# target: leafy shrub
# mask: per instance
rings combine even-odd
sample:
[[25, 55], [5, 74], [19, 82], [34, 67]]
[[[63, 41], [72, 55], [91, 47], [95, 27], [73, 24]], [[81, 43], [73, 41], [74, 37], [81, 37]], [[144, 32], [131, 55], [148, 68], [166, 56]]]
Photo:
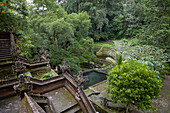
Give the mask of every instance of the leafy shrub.
[[161, 81], [156, 78], [155, 73], [148, 69], [148, 67], [144, 64], [137, 62], [139, 61], [129, 60], [131, 61], [127, 61], [120, 65], [115, 66], [109, 73], [109, 74], [107, 77], [108, 82], [108, 86], [107, 90], [110, 95], [110, 96], [113, 101], [114, 102], [123, 103], [128, 109], [128, 106], [133, 105], [135, 105], [138, 109], [142, 110], [149, 109], [155, 109], [152, 105], [150, 99], [154, 99], [158, 97], [159, 95], [160, 90], [161, 86], [162, 86]]
[[124, 39], [117, 41], [113, 41], [112, 43], [115, 48], [115, 50], [119, 51], [120, 52], [126, 51], [130, 46], [130, 43], [129, 45], [128, 40]]
[[135, 46], [139, 44], [139, 39], [135, 38], [133, 38], [133, 39], [129, 41], [129, 42], [131, 46]]

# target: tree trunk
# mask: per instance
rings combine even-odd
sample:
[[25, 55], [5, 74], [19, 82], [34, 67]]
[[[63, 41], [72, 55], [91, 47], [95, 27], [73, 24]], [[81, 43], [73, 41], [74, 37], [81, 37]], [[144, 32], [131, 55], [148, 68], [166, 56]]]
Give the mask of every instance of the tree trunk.
[[56, 35], [55, 37], [56, 33], [55, 31], [54, 31], [52, 39], [52, 42], [54, 45], [55, 39]]
[[82, 1], [78, 0], [77, 1], [77, 14], [79, 12], [80, 8], [80, 2]]
[[126, 109], [126, 113], [128, 113], [128, 111], [129, 105], [127, 105]]

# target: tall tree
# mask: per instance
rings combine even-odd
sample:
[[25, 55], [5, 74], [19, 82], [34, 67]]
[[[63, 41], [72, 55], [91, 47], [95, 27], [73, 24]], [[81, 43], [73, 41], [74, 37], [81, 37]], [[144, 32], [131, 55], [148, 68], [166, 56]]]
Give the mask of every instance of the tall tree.
[[[30, 25], [33, 30], [27, 34], [31, 34], [32, 31], [32, 41], [33, 45], [37, 45], [33, 48], [31, 49], [35, 50], [35, 52], [42, 47], [49, 50], [52, 55], [51, 58], [51, 62], [52, 66], [58, 65], [58, 64], [62, 63], [62, 61], [66, 60], [70, 66], [71, 64], [71, 69], [74, 73], [81, 69], [80, 68], [80, 62], [89, 61], [93, 56], [94, 58], [93, 49], [93, 40], [90, 38], [88, 38], [88, 33], [90, 26], [91, 28], [91, 23], [89, 17], [89, 16], [86, 12], [67, 14], [61, 6], [56, 3], [56, 2], [51, 0], [51, 1], [44, 2], [44, 5], [43, 2], [34, 1], [34, 6], [31, 6], [30, 19]], [[76, 50], [79, 49], [79, 51]]]
[[169, 41], [170, 43], [170, 38], [168, 38], [170, 33], [169, 32], [169, 9], [170, 5], [169, 4], [169, 0], [144, 0], [143, 3], [145, 6], [144, 12], [142, 12], [146, 14], [146, 18], [145, 16], [144, 21], [147, 24], [144, 24], [141, 30], [137, 36], [139, 39], [141, 43], [146, 44], [157, 46], [168, 50], [170, 49]]

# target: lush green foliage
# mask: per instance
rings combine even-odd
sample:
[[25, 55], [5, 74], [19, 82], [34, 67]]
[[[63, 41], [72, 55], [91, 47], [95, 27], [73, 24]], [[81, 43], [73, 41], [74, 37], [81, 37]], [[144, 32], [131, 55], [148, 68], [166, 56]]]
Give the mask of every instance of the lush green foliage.
[[139, 39], [141, 45], [142, 44], [153, 45], [169, 50], [169, 42], [170, 42], [168, 37], [169, 35], [169, 1], [167, 0], [76, 0], [78, 1], [72, 0], [59, 0], [64, 2], [61, 4], [68, 13], [77, 13], [83, 11], [87, 11], [90, 16], [90, 17], [92, 24], [92, 28], [90, 29], [89, 36], [90, 36], [95, 40], [106, 40], [112, 38], [119, 39], [123, 37], [124, 38], [133, 38], [135, 37]]
[[[80, 63], [90, 61], [94, 57], [93, 50], [93, 40], [107, 40], [111, 38], [117, 39], [124, 38], [134, 38], [129, 44], [127, 40], [122, 40], [120, 47], [118, 41], [112, 42], [113, 46], [107, 45], [109, 47], [114, 47], [117, 51], [121, 52], [125, 51], [131, 46], [135, 46], [139, 44], [152, 45], [156, 46], [167, 50], [164, 52], [169, 54], [169, 20], [169, 1], [167, 0], [56, 0], [46, 0], [41, 1], [37, 0], [33, 0], [34, 5], [27, 5], [25, 0], [3, 0], [3, 2], [0, 2], [0, 31], [8, 31], [8, 27], [13, 26], [15, 34], [15, 38], [17, 38], [17, 46], [19, 49], [20, 54], [26, 56], [29, 60], [33, 60], [33, 57], [38, 54], [39, 55], [38, 51], [42, 48], [49, 50], [52, 56], [50, 63], [54, 66], [59, 64], [65, 60], [71, 65], [72, 71], [76, 71], [80, 69]], [[148, 55], [150, 56], [142, 55], [143, 56], [136, 60], [144, 59], [140, 62], [147, 64], [150, 68], [158, 73], [164, 68], [164, 63], [168, 55], [163, 54], [163, 56], [159, 59], [158, 57], [155, 61], [155, 55]], [[128, 52], [132, 51], [136, 52], [135, 47], [128, 51]], [[133, 55], [130, 59], [134, 59]], [[137, 52], [132, 54], [138, 54]], [[159, 50], [157, 48], [155, 51]], [[142, 58], [147, 57], [149, 58]]]
[[0, 20], [3, 22], [0, 22], [1, 27], [0, 31], [8, 31], [8, 27], [13, 26], [16, 33], [15, 37], [20, 54], [24, 56], [30, 60], [33, 60], [34, 56], [36, 55], [40, 56], [38, 51], [42, 48], [49, 50], [52, 56], [50, 62], [52, 66], [57, 65], [61, 63], [65, 60], [71, 65], [71, 70], [74, 72], [80, 70], [80, 62], [86, 62], [92, 60], [90, 59], [96, 56], [93, 53], [93, 47], [94, 43], [92, 38], [88, 37], [89, 31], [91, 24], [90, 18], [87, 12], [84, 12], [68, 14], [64, 9], [53, 0], [45, 0], [43, 1], [33, 0], [33, 5], [29, 4], [27, 7], [26, 0], [18, 0], [16, 1], [12, 0], [8, 0], [8, 2], [4, 1], [0, 7]]
[[114, 48], [114, 47], [111, 43], [101, 42], [96, 42], [93, 44], [100, 46], [109, 47], [110, 48]]
[[[169, 26], [169, 10], [170, 6], [169, 4], [169, 0], [144, 0], [143, 6], [144, 5], [145, 5], [144, 9], [145, 9], [142, 13], [146, 15], [146, 16], [143, 21], [144, 21], [145, 24], [142, 25], [142, 29], [139, 32], [136, 37], [140, 40], [140, 43], [150, 45], [152, 45], [166, 49], [169, 51], [170, 47], [169, 41], [170, 43], [170, 38], [168, 38], [170, 33]], [[141, 3], [142, 5], [142, 2]]]
[[142, 63], [147, 65], [149, 68], [151, 70], [156, 73], [157, 73], [158, 77], [157, 75], [158, 79], [160, 75], [163, 74], [168, 74], [168, 70], [167, 72], [166, 67], [165, 65], [168, 60], [169, 56], [170, 58], [169, 54], [165, 53], [165, 50], [157, 48], [158, 47], [144, 45], [142, 46], [135, 46], [130, 48], [129, 50], [125, 51], [124, 52], [125, 57], [126, 55], [125, 59], [128, 60], [136, 60]]
[[161, 86], [161, 81], [157, 79], [155, 73], [148, 69], [149, 68], [145, 65], [136, 61], [130, 60], [132, 61], [127, 61], [120, 65], [115, 66], [109, 73], [109, 74], [107, 77], [108, 82], [108, 86], [107, 90], [110, 95], [110, 96], [114, 103], [115, 102], [122, 103], [126, 106], [134, 105], [139, 109], [143, 110], [148, 109], [152, 109], [154, 108], [150, 100], [153, 99], [157, 98], [159, 95], [160, 89], [162, 85]]
[[103, 39], [106, 40], [110, 38], [115, 36], [116, 29], [114, 32], [114, 28], [116, 28], [116, 27], [113, 23], [113, 18], [117, 15], [117, 11], [120, 12], [120, 8], [122, 11], [122, 6], [121, 2], [120, 4], [118, 3], [122, 0], [115, 0], [117, 1], [111, 0], [105, 0], [107, 1], [101, 0], [87, 0], [83, 1], [77, 0], [79, 1], [70, 0], [66, 0], [68, 1], [63, 1], [65, 2], [61, 5], [65, 8], [66, 11], [70, 13], [75, 12], [77, 13], [83, 11], [87, 11], [90, 16], [90, 17], [92, 24], [92, 28], [90, 29], [89, 36], [93, 37], [94, 41], [95, 40]]
[[[85, 62], [90, 61], [92, 57], [95, 57], [93, 53], [93, 44], [94, 46], [93, 40], [88, 35], [89, 28], [91, 27], [91, 23], [89, 17], [89, 16], [86, 12], [67, 14], [61, 6], [57, 4], [53, 1], [48, 1], [47, 3], [40, 3], [37, 1], [33, 1], [35, 2], [35, 6], [31, 6], [30, 8], [31, 10], [29, 18], [30, 24], [30, 28], [33, 28], [27, 32], [27, 36], [32, 38], [31, 39], [31, 45], [30, 43], [31, 48], [27, 48], [32, 52], [30, 58], [33, 58], [35, 54], [38, 54], [38, 49], [43, 48], [50, 51], [51, 55], [51, 59], [50, 62], [52, 66], [58, 65], [59, 64], [63, 62], [64, 60], [67, 61], [68, 65], [71, 65], [71, 71], [76, 73], [80, 68], [80, 62]], [[41, 9], [42, 4], [43, 4], [47, 7], [42, 8]]]
[[0, 1], [0, 24], [1, 28], [0, 26], [0, 31], [9, 31], [8, 28], [12, 26], [14, 27], [14, 31], [17, 32], [19, 32], [21, 30], [26, 29], [27, 25], [26, 22], [27, 24], [28, 8], [27, 10], [26, 0], [3, 0], [3, 2]]

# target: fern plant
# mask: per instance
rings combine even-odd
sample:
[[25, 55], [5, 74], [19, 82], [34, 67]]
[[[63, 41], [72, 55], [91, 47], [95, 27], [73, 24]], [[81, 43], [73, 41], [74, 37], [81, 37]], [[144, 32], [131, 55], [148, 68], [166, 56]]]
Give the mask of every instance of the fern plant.
[[106, 60], [107, 61], [111, 63], [111, 65], [121, 65], [123, 61], [123, 54], [121, 54], [121, 53], [117, 51], [115, 54], [114, 59], [110, 57], [107, 57]]

